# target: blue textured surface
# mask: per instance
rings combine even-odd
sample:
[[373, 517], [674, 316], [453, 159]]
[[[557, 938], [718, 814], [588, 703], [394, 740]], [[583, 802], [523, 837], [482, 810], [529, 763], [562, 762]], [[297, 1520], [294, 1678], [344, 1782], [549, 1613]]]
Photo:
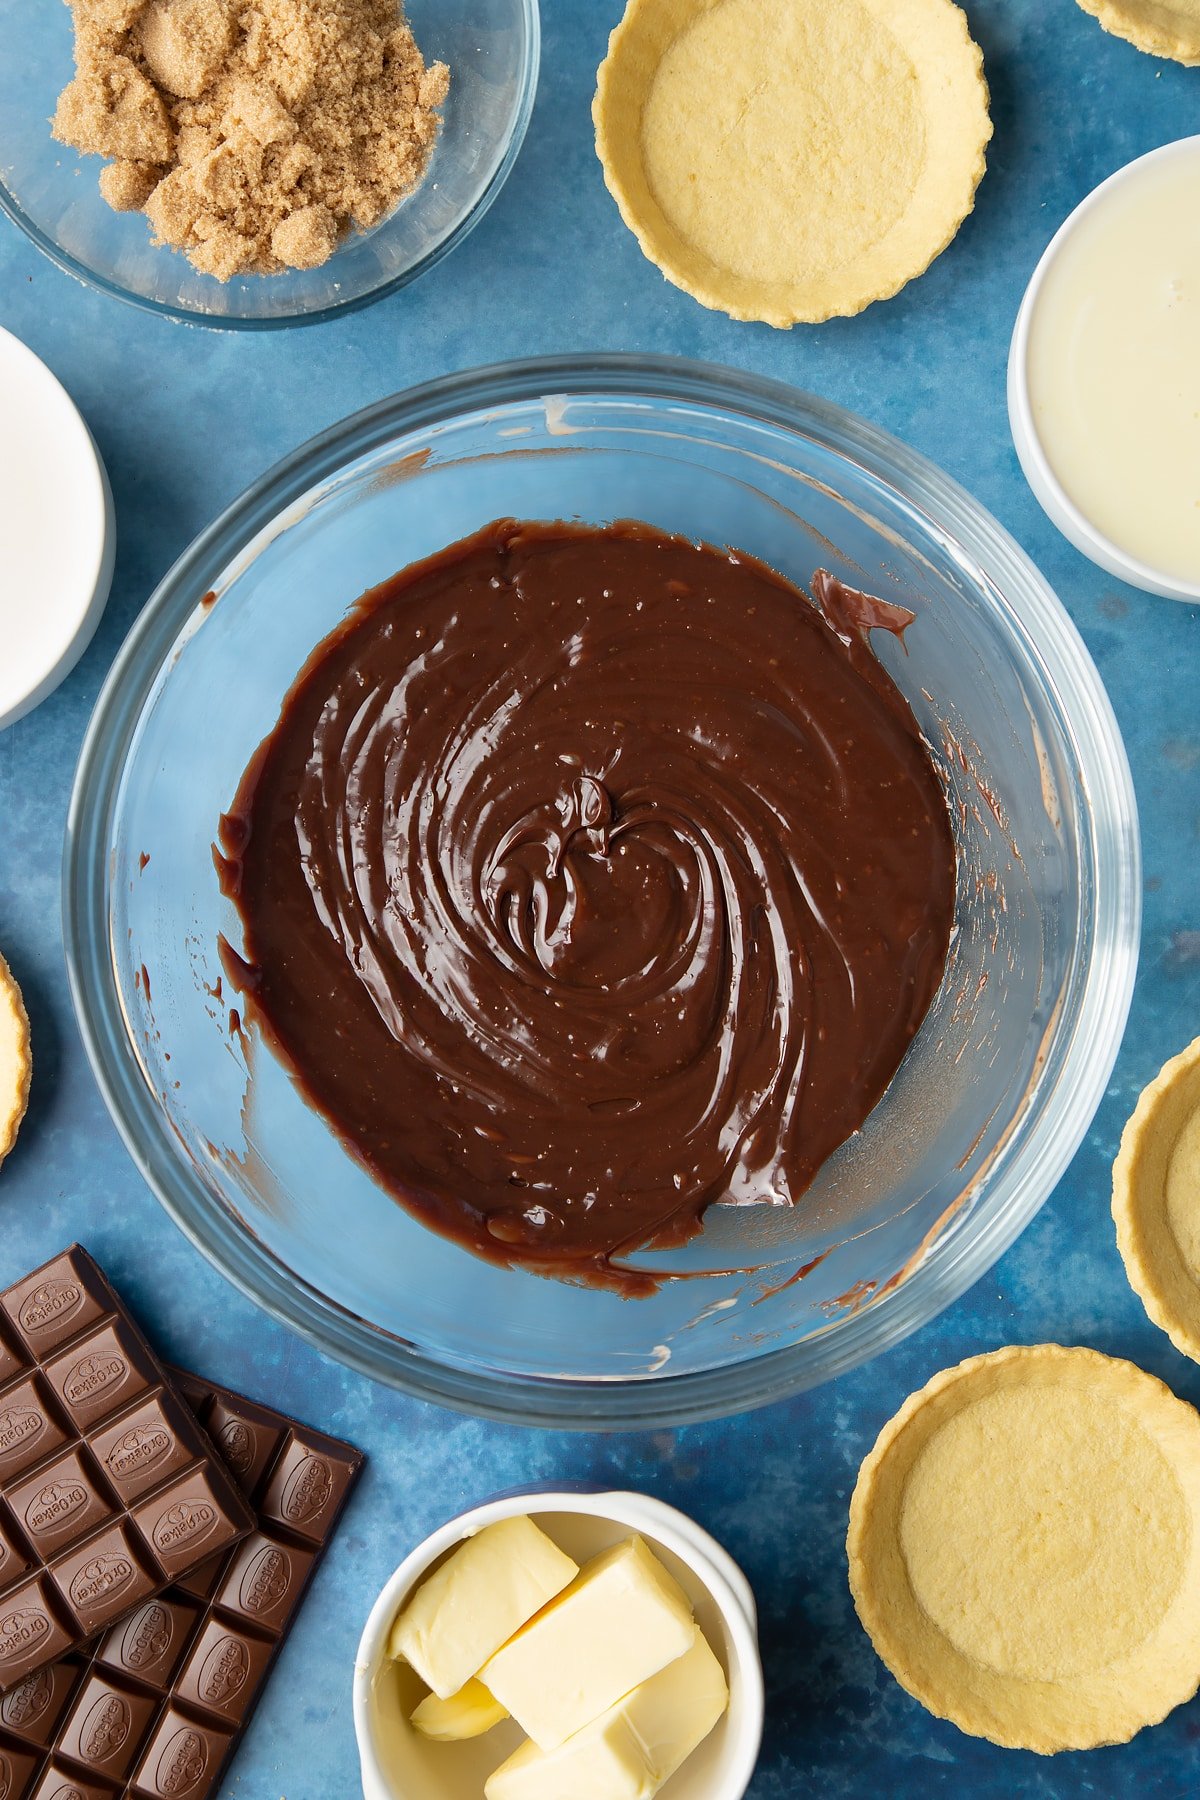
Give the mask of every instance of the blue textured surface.
[[[783, 334], [710, 315], [660, 280], [622, 228], [593, 158], [589, 114], [593, 75], [619, 0], [547, 0], [543, 83], [528, 142], [506, 191], [468, 243], [417, 286], [343, 322], [266, 337], [222, 335], [161, 323], [74, 285], [0, 220], [0, 320], [45, 358], [82, 406], [111, 472], [120, 528], [116, 582], [103, 626], [82, 665], [55, 697], [0, 738], [0, 942], [25, 988], [35, 1032], [36, 1074], [29, 1121], [0, 1181], [0, 1277], [6, 1282], [77, 1236], [90, 1245], [170, 1356], [356, 1440], [371, 1466], [224, 1790], [227, 1800], [340, 1800], [359, 1792], [349, 1702], [351, 1660], [362, 1621], [381, 1582], [416, 1539], [464, 1504], [529, 1480], [593, 1478], [647, 1489], [690, 1510], [742, 1560], [760, 1595], [769, 1702], [766, 1742], [752, 1800], [873, 1794], [1180, 1796], [1196, 1791], [1200, 1702], [1125, 1747], [1046, 1761], [996, 1750], [928, 1717], [887, 1676], [858, 1627], [846, 1590], [843, 1541], [847, 1501], [859, 1460], [900, 1400], [944, 1364], [1009, 1341], [1076, 1341], [1130, 1356], [1200, 1403], [1200, 1376], [1147, 1321], [1124, 1280], [1108, 1213], [1109, 1171], [1121, 1126], [1143, 1082], [1200, 1029], [1200, 612], [1114, 585], [1059, 539], [1024, 486], [1010, 442], [1003, 391], [1007, 344], [1023, 285], [1054, 228], [1089, 188], [1132, 156], [1196, 129], [1200, 74], [1147, 58], [1106, 35], [1069, 0], [971, 0], [967, 10], [986, 55], [997, 129], [976, 213], [926, 278], [861, 318]], [[1128, 1034], [1105, 1102], [1065, 1181], [1017, 1247], [951, 1311], [888, 1357], [788, 1406], [681, 1433], [588, 1439], [497, 1428], [424, 1408], [334, 1367], [246, 1303], [183, 1241], [136, 1176], [98, 1097], [70, 1011], [58, 925], [59, 850], [71, 776], [92, 701], [121, 638], [168, 564], [213, 514], [275, 459], [345, 413], [422, 377], [502, 357], [597, 347], [694, 354], [784, 378], [859, 411], [936, 459], [996, 513], [1057, 586], [1107, 680], [1129, 748], [1142, 811], [1147, 879], [1143, 960]]]

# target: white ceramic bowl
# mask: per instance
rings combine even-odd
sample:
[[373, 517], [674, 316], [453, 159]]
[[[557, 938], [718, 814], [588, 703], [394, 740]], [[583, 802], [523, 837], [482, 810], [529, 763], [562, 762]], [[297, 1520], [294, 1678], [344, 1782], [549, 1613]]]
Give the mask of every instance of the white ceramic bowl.
[[1186, 602], [1200, 601], [1200, 584], [1175, 577], [1127, 552], [1098, 529], [1065, 491], [1047, 456], [1035, 424], [1029, 390], [1029, 354], [1031, 330], [1037, 303], [1050, 271], [1070, 239], [1089, 216], [1111, 196], [1114, 189], [1127, 184], [1143, 172], [1147, 164], [1195, 154], [1200, 138], [1193, 137], [1173, 142], [1132, 161], [1105, 180], [1082, 201], [1059, 228], [1036, 267], [1019, 310], [1011, 346], [1008, 367], [1008, 406], [1013, 439], [1024, 474], [1044, 511], [1068, 540], [1096, 565], [1125, 582], [1144, 591]]
[[115, 552], [115, 524], [112, 495], [100, 453], [81, 414], [55, 376], [22, 341], [0, 327], [0, 730], [19, 719], [46, 698], [70, 673], [89, 644], [102, 615], [112, 580]]
[[484, 1779], [520, 1742], [519, 1727], [506, 1723], [480, 1739], [458, 1745], [429, 1743], [407, 1725], [408, 1715], [423, 1690], [416, 1675], [386, 1657], [387, 1640], [394, 1619], [418, 1582], [462, 1540], [499, 1519], [528, 1513], [578, 1562], [596, 1554], [634, 1530], [642, 1535], [689, 1595], [699, 1624], [725, 1668], [730, 1690], [730, 1708], [708, 1738], [661, 1791], [662, 1800], [742, 1800], [756, 1765], [763, 1726], [764, 1699], [754, 1597], [745, 1576], [725, 1550], [686, 1515], [657, 1500], [630, 1492], [532, 1489], [499, 1497], [451, 1520], [419, 1545], [397, 1569], [375, 1603], [360, 1641], [354, 1673], [353, 1704], [365, 1800], [482, 1800]]

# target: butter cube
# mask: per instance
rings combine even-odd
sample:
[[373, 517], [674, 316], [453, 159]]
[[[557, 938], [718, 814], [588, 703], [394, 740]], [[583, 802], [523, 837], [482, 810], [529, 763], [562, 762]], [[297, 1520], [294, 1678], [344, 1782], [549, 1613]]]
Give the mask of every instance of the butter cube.
[[475, 1738], [486, 1733], [509, 1715], [481, 1681], [472, 1678], [455, 1694], [444, 1700], [431, 1692], [418, 1704], [411, 1716], [411, 1723], [423, 1736], [437, 1741], [454, 1742]]
[[593, 1559], [566, 1588], [479, 1669], [480, 1677], [542, 1751], [553, 1750], [641, 1683], [690, 1649], [697, 1633], [687, 1596], [637, 1535]]
[[651, 1800], [716, 1725], [728, 1705], [728, 1691], [722, 1668], [702, 1634], [697, 1632], [692, 1649], [635, 1689], [602, 1716], [547, 1754], [528, 1739], [485, 1783], [485, 1800]]
[[393, 1624], [388, 1653], [411, 1664], [436, 1696], [448, 1701], [520, 1627], [566, 1587], [578, 1573], [578, 1565], [560, 1549], [525, 1515], [498, 1521], [464, 1542], [418, 1589]]

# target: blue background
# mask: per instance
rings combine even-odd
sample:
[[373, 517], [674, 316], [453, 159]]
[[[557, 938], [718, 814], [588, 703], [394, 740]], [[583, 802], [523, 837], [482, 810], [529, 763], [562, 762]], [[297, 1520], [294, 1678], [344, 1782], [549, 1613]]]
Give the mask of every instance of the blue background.
[[[1108, 1210], [1110, 1167], [1122, 1125], [1143, 1083], [1200, 1029], [1200, 611], [1124, 589], [1077, 556], [1041, 514], [1016, 465], [1005, 411], [1005, 356], [1026, 279], [1061, 218], [1095, 183], [1138, 153], [1200, 129], [1200, 73], [1138, 55], [1066, 0], [969, 0], [968, 16], [985, 53], [997, 128], [975, 214], [926, 277], [860, 318], [782, 334], [708, 313], [661, 280], [622, 227], [593, 157], [589, 111], [593, 78], [620, 0], [546, 0], [542, 85], [526, 146], [502, 195], [466, 245], [414, 287], [345, 320], [277, 335], [219, 334], [154, 319], [76, 285], [0, 219], [0, 320], [50, 363], [87, 416], [110, 471], [120, 526], [115, 586], [96, 642], [62, 690], [0, 738], [0, 944], [25, 988], [35, 1036], [35, 1079], [28, 1123], [0, 1178], [0, 1280], [6, 1283], [78, 1236], [95, 1252], [169, 1356], [351, 1438], [370, 1453], [370, 1468], [223, 1791], [242, 1800], [342, 1800], [359, 1792], [349, 1700], [353, 1648], [377, 1588], [417, 1539], [465, 1504], [533, 1479], [592, 1479], [643, 1488], [689, 1509], [742, 1560], [759, 1594], [768, 1694], [767, 1733], [752, 1800], [875, 1794], [1184, 1796], [1200, 1781], [1200, 1701], [1125, 1747], [1047, 1760], [991, 1748], [928, 1716], [891, 1681], [858, 1626], [847, 1594], [843, 1542], [848, 1497], [860, 1459], [903, 1397], [940, 1367], [1004, 1342], [1055, 1339], [1128, 1355], [1200, 1403], [1200, 1374], [1148, 1322], [1123, 1277]], [[1041, 565], [1077, 622], [1109, 686], [1130, 752], [1142, 813], [1146, 871], [1145, 942], [1130, 1026], [1105, 1102], [1066, 1179], [1019, 1243], [957, 1306], [896, 1351], [818, 1392], [755, 1415], [680, 1432], [590, 1438], [495, 1427], [424, 1407], [339, 1369], [255, 1310], [191, 1249], [135, 1174], [98, 1096], [70, 1010], [57, 920], [60, 846], [71, 777], [91, 705], [122, 636], [173, 559], [220, 508], [277, 458], [346, 413], [419, 379], [498, 358], [602, 348], [698, 355], [785, 379], [858, 411], [933, 457], [988, 505]]]

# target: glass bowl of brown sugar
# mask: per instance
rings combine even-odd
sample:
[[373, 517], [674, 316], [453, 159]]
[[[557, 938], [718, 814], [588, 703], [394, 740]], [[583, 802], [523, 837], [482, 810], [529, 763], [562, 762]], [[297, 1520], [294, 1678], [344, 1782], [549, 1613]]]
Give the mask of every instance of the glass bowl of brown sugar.
[[[249, 9], [235, 0], [81, 0], [91, 36], [76, 43], [72, 8], [0, 0], [0, 207], [58, 266], [99, 290], [160, 315], [221, 328], [268, 329], [311, 322], [364, 305], [412, 281], [453, 249], [482, 217], [507, 178], [523, 141], [536, 91], [540, 42], [538, 0], [405, 0], [364, 0], [330, 12], [322, 37], [317, 15], [285, 0]], [[327, 42], [334, 20], [348, 41]]]

